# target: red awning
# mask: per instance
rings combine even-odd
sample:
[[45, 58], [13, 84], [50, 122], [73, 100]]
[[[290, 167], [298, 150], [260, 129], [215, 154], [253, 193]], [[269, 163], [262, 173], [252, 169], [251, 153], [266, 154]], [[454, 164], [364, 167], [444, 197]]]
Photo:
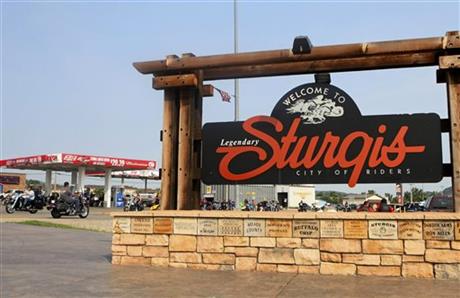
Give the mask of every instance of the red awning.
[[79, 167], [83, 167], [88, 171], [103, 171], [110, 169], [117, 171], [142, 170], [155, 170], [157, 166], [156, 161], [150, 160], [142, 160], [110, 157], [96, 156], [76, 154], [60, 153], [54, 154], [47, 154], [24, 157], [10, 159], [0, 160], [0, 167], [4, 167], [16, 169], [31, 170], [42, 170], [65, 171], [76, 171]]

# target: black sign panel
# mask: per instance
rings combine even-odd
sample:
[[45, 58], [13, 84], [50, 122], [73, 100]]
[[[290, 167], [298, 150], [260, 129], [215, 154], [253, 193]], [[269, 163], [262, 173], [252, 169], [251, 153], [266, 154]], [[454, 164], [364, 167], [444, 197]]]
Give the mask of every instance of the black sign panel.
[[311, 83], [299, 86], [290, 91], [281, 98], [273, 110], [271, 116], [254, 116], [243, 122], [206, 123], [203, 128], [202, 177], [205, 184], [296, 184], [313, 183], [318, 184], [347, 183], [350, 187], [359, 183], [434, 182], [442, 180], [442, 158], [440, 117], [436, 114], [417, 114], [362, 116], [352, 98], [342, 90], [332, 85]]

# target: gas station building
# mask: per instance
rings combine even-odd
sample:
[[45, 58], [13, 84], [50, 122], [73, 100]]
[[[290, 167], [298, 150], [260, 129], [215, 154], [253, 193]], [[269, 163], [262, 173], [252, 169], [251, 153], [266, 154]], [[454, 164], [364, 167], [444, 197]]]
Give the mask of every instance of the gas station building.
[[52, 176], [53, 171], [66, 172], [71, 172], [71, 179], [70, 183], [75, 186], [75, 190], [81, 191], [85, 188], [84, 179], [86, 175], [97, 176], [104, 176], [104, 200], [107, 208], [111, 207], [111, 199], [112, 177], [143, 179], [146, 181], [149, 179], [159, 180], [159, 176], [156, 174], [157, 162], [152, 160], [144, 160], [121, 158], [98, 156], [63, 153], [56, 153], [54, 154], [46, 154], [0, 160], [0, 166], [11, 169], [30, 170], [40, 170], [45, 171], [45, 191], [47, 195], [51, 192]]

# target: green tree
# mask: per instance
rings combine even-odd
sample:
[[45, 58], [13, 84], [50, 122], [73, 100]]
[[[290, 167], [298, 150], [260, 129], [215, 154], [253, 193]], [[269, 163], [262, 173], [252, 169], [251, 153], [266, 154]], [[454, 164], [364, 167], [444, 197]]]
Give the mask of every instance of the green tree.
[[389, 193], [385, 193], [384, 195], [388, 200], [390, 202], [394, 202], [392, 201], [396, 198], [395, 197], [393, 194]]
[[44, 182], [40, 181], [41, 180], [31, 179], [26, 179], [26, 185], [30, 187], [35, 186], [42, 186], [42, 187], [44, 186]]
[[425, 194], [423, 190], [419, 188], [414, 187], [413, 189], [412, 187], [412, 191], [413, 201], [415, 202], [419, 202], [424, 200], [425, 198]]
[[95, 188], [94, 192], [95, 196], [101, 199], [105, 198], [104, 197], [104, 188], [102, 187], [98, 187], [96, 188]]

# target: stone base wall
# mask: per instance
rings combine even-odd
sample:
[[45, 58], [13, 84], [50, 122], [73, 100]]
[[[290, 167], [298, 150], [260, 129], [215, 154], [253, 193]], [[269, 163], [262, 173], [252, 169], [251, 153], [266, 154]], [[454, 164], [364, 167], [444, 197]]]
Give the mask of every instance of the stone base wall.
[[378, 214], [352, 213], [306, 213], [284, 212], [271, 213], [249, 212], [187, 211], [136, 212], [113, 213], [112, 263], [124, 265], [134, 264], [181, 268], [216, 270], [229, 270], [349, 275], [397, 276], [420, 278], [460, 279], [460, 214], [450, 213]]

